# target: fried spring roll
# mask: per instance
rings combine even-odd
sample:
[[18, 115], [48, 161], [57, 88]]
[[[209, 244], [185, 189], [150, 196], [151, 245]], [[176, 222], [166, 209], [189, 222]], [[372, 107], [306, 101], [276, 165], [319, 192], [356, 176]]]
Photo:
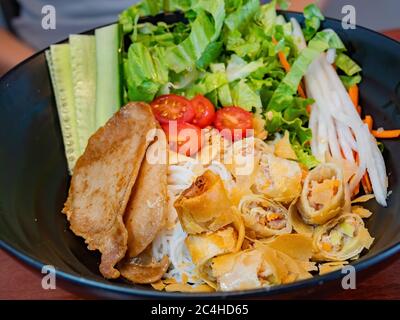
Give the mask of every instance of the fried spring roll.
[[344, 203], [344, 196], [343, 175], [341, 170], [337, 165], [326, 163], [318, 166], [309, 172], [305, 180], [303, 189], [297, 207], [304, 221], [309, 224], [321, 225], [338, 215], [342, 210]]

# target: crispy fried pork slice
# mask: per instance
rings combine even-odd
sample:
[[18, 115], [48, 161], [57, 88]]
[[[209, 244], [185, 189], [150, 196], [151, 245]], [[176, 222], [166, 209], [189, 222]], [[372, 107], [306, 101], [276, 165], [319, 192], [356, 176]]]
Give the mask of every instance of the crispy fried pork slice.
[[90, 250], [99, 250], [101, 255], [100, 271], [105, 278], [117, 278], [121, 275], [114, 266], [124, 257], [127, 249], [127, 242], [128, 234], [123, 221], [123, 216], [147, 148], [150, 143], [146, 137], [149, 131], [156, 128], [156, 122], [152, 113], [150, 106], [144, 103], [129, 103], [118, 112], [90, 138], [84, 154], [78, 160], [75, 166], [68, 197], [63, 210], [69, 220], [71, 229], [75, 234], [84, 238]]
[[167, 171], [168, 167], [167, 163], [167, 153], [166, 138], [163, 131], [159, 129], [157, 140], [148, 148], [147, 155], [143, 161], [138, 177], [132, 190], [131, 196], [124, 215], [125, 226], [128, 232], [128, 248], [127, 255], [129, 259], [138, 256], [154, 239], [165, 224], [167, 213]]

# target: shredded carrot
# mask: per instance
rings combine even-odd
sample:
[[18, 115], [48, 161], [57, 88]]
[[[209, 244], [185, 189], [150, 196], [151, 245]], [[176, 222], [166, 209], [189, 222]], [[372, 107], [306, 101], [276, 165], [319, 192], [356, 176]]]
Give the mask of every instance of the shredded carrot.
[[373, 126], [373, 120], [372, 116], [368, 115], [366, 115], [364, 120], [363, 121], [364, 123], [368, 125], [369, 130], [371, 133]]
[[298, 88], [298, 92], [300, 96], [301, 97], [305, 99], [306, 97], [306, 96], [305, 92], [301, 84], [299, 84]]
[[286, 58], [285, 54], [283, 52], [279, 52], [278, 55], [280, 62], [287, 73], [288, 72], [291, 70], [291, 67], [289, 63]]
[[326, 242], [323, 242], [322, 245], [322, 249], [325, 251], [330, 252], [332, 249], [332, 245]]
[[371, 194], [372, 192], [372, 185], [369, 176], [368, 172], [366, 172], [363, 177], [361, 182], [365, 193], [367, 194]]
[[357, 106], [356, 109], [358, 114], [361, 115], [362, 111], [361, 106]]
[[[355, 187], [353, 192], [352, 194], [352, 198], [356, 196], [359, 193], [360, 189], [360, 183], [358, 183], [356, 187]], [[359, 165], [359, 154], [357, 152], [353, 151], [355, 159], [356, 164]]]
[[[287, 73], [290, 72], [291, 68], [291, 66], [287, 59], [285, 55], [281, 50], [279, 53], [278, 51], [278, 57], [281, 64]], [[303, 88], [302, 84], [300, 83], [298, 87], [298, 92], [301, 98], [306, 99], [307, 97]], [[278, 43], [274, 36], [273, 38], [272, 36], [272, 41], [274, 45], [277, 45]], [[310, 113], [311, 111], [311, 106], [307, 106], [307, 112]]]
[[348, 93], [353, 103], [356, 108], [359, 106], [359, 92], [358, 85], [355, 84], [349, 88]]
[[396, 129], [398, 130], [381, 130], [383, 131], [377, 130], [372, 130], [372, 133], [374, 137], [379, 138], [385, 139], [385, 138], [389, 139], [393, 138], [397, 138], [400, 137], [400, 129]]

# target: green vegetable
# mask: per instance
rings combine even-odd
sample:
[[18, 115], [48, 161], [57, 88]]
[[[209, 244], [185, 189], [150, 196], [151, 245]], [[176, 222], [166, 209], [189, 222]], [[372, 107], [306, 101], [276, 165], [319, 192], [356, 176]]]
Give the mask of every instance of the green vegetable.
[[59, 45], [52, 45], [49, 50], [46, 51], [46, 56], [48, 63], [54, 91], [64, 142], [65, 152], [70, 173], [72, 173], [74, 167], [77, 160], [80, 155], [80, 148], [77, 130], [76, 113], [75, 114], [74, 95], [72, 73], [70, 59], [70, 46], [67, 44], [61, 44]]
[[340, 245], [343, 237], [342, 233], [336, 230], [332, 230], [330, 233], [329, 240], [330, 238], [330, 243], [334, 246]]
[[244, 79], [243, 79], [238, 82], [232, 86], [231, 90], [231, 94], [232, 100], [234, 106], [239, 106], [248, 111], [252, 111], [254, 107], [256, 111], [255, 113], [261, 114], [262, 108], [262, 104], [261, 100], [260, 95], [255, 92], [251, 88]]
[[268, 110], [283, 111], [287, 106], [292, 105], [293, 96], [297, 91], [299, 85], [309, 66], [321, 53], [330, 48], [334, 48], [341, 49], [345, 47], [335, 32], [321, 31], [309, 42], [308, 47], [304, 49], [295, 61], [290, 70], [275, 91], [268, 105]]
[[252, 73], [256, 71], [260, 68], [264, 66], [262, 59], [248, 63], [238, 56], [233, 54], [228, 62], [226, 73], [227, 73], [227, 77], [229, 82], [233, 82], [233, 81], [246, 78]]
[[80, 155], [84, 152], [86, 146], [89, 138], [95, 131], [96, 127], [95, 113], [96, 103], [96, 44], [94, 36], [84, 35], [71, 35], [69, 39], [70, 47], [71, 63], [73, 87], [75, 111], [76, 115], [77, 131], [80, 148]]
[[351, 223], [345, 221], [339, 224], [339, 230], [344, 234], [350, 237], [352, 237], [354, 236], [355, 228]]
[[129, 48], [128, 53], [128, 57], [124, 62], [125, 77], [129, 99], [132, 101], [140, 101], [151, 102], [163, 84], [168, 83], [168, 71], [164, 58], [163, 60], [164, 51], [162, 48], [152, 51], [141, 43], [134, 43]]
[[347, 89], [348, 89], [354, 85], [358, 84], [360, 83], [362, 79], [360, 75], [358, 73], [357, 75], [351, 76], [340, 76], [340, 78], [342, 82], [346, 88]]
[[321, 21], [325, 20], [325, 19], [319, 8], [314, 4], [310, 4], [304, 8], [305, 26], [303, 30], [304, 38], [305, 36], [306, 41], [312, 39], [319, 29], [321, 24]]
[[119, 38], [118, 23], [95, 30], [97, 68], [96, 95], [96, 129], [101, 126], [103, 126], [106, 122], [121, 106], [121, 95], [119, 63]]
[[187, 71], [195, 67], [196, 61], [201, 59], [210, 42], [212, 42], [218, 38], [220, 34], [223, 22], [225, 17], [224, 4], [224, 0], [214, 0], [211, 4], [205, 0], [201, 0], [193, 7], [197, 14], [196, 18], [191, 26], [191, 34], [181, 43], [167, 49], [165, 61], [170, 69], [177, 73], [179, 73], [186, 70]]
[[[259, 0], [203, 0], [195, 1], [187, 0], [175, 1], [147, 0], [130, 8], [121, 14], [120, 23], [125, 35], [125, 43], [132, 43], [123, 50], [124, 82], [124, 91], [128, 100], [140, 100], [151, 102], [157, 95], [168, 93], [179, 94], [191, 98], [198, 94], [206, 95], [218, 108], [235, 105], [260, 115], [266, 119], [266, 129], [272, 139], [276, 133], [288, 130], [290, 134], [290, 140], [300, 162], [312, 169], [318, 162], [311, 154], [309, 143], [311, 136], [311, 130], [307, 128], [309, 117], [306, 108], [314, 101], [299, 97], [297, 93], [298, 86], [312, 61], [329, 48], [336, 48], [340, 54], [345, 48], [339, 37], [332, 31], [318, 32], [323, 16], [315, 5], [308, 6], [305, 10], [305, 31], [309, 46], [299, 53], [292, 35], [292, 25], [276, 12], [276, 7], [286, 8], [288, 2], [281, 0], [274, 0], [260, 7]], [[183, 11], [188, 24], [159, 22], [155, 25], [139, 22], [139, 18], [144, 15], [153, 15], [162, 12], [167, 6], [170, 11], [177, 9]], [[291, 66], [290, 72], [286, 73], [278, 56], [282, 52]], [[343, 81], [353, 82], [358, 80], [353, 75], [353, 79], [343, 78]]]
[[344, 53], [341, 52], [337, 54], [335, 61], [336, 66], [340, 69], [345, 72], [347, 76], [352, 76], [361, 71], [362, 70], [360, 66], [357, 63]]

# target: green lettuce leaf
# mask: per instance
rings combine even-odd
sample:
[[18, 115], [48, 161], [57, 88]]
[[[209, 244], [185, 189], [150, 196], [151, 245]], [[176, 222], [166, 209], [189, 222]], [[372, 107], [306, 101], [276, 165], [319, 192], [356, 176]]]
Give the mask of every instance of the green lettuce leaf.
[[224, 23], [230, 31], [237, 30], [242, 31], [243, 29], [249, 22], [260, 8], [259, 0], [242, 0], [243, 4], [241, 6], [237, 6], [235, 11], [229, 14], [226, 18]]
[[166, 54], [166, 61], [170, 69], [177, 73], [194, 68], [197, 61], [202, 58], [203, 55], [209, 44], [219, 37], [225, 16], [224, 4], [224, 0], [216, 0], [211, 2], [204, 0], [200, 0], [193, 8], [196, 12], [196, 19], [191, 24], [191, 31], [189, 36], [181, 43], [175, 46], [168, 48]]
[[164, 58], [164, 50], [161, 48], [155, 48], [151, 51], [141, 43], [133, 43], [128, 50], [128, 57], [124, 61], [124, 74], [125, 74], [128, 97], [131, 101], [142, 101], [149, 102], [153, 100], [156, 94], [162, 85], [168, 82], [168, 71]]
[[231, 87], [231, 94], [233, 105], [240, 107], [248, 111], [252, 111], [254, 109], [256, 113], [261, 113], [262, 109], [262, 105], [260, 95], [256, 92], [248, 85], [244, 79], [243, 79], [238, 82], [233, 84]]
[[352, 76], [361, 71], [362, 70], [360, 66], [357, 63], [344, 53], [341, 52], [337, 54], [335, 61], [336, 66], [341, 70], [344, 71], [347, 76]]
[[304, 38], [305, 36], [306, 41], [310, 40], [317, 32], [319, 30], [321, 23], [321, 21], [325, 20], [325, 19], [319, 8], [314, 4], [310, 4], [304, 8], [305, 26], [303, 30]]
[[354, 85], [358, 84], [360, 83], [362, 79], [360, 75], [358, 73], [357, 75], [351, 76], [340, 76], [340, 78], [342, 82], [346, 88], [347, 89], [348, 89]]
[[127, 34], [133, 31], [134, 26], [140, 17], [147, 16], [154, 16], [164, 11], [184, 11], [189, 10], [192, 5], [192, 0], [143, 0], [138, 3], [128, 8], [121, 13], [119, 17], [119, 22], [122, 27], [123, 34]]
[[319, 165], [319, 161], [313, 156], [311, 150], [309, 146], [302, 146], [296, 141], [292, 141], [291, 143], [292, 147], [295, 152], [299, 162], [303, 164], [309, 169], [311, 169]]
[[236, 80], [246, 78], [252, 73], [256, 71], [260, 68], [264, 66], [262, 59], [248, 63], [237, 55], [232, 55], [228, 63], [226, 71], [227, 75], [228, 82], [232, 82]]
[[331, 31], [321, 31], [315, 35], [315, 36], [309, 43], [308, 47], [302, 51], [293, 64], [291, 70], [287, 74], [275, 91], [269, 103], [268, 108], [269, 110], [282, 111], [293, 102], [293, 96], [296, 92], [299, 85], [309, 66], [321, 53], [330, 48], [343, 49], [344, 47], [342, 42], [335, 32]]

